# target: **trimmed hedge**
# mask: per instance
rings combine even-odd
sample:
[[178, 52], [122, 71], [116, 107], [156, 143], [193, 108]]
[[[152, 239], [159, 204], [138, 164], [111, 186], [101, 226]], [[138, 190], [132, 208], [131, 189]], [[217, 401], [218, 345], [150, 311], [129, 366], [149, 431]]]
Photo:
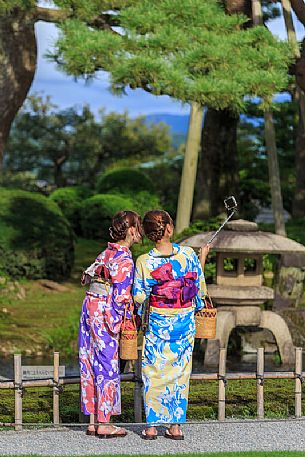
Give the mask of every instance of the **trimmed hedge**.
[[124, 210], [132, 210], [134, 205], [131, 199], [118, 194], [97, 194], [84, 201], [81, 208], [81, 226], [83, 235], [85, 238], [100, 239], [109, 239], [109, 229], [113, 215], [119, 211]]
[[81, 186], [75, 186], [73, 187], [65, 187], [56, 189], [50, 196], [49, 198], [57, 203], [64, 215], [68, 220], [72, 226], [73, 229], [77, 235], [81, 235], [80, 215], [80, 211], [83, 200], [89, 197], [91, 193], [89, 189]]
[[128, 193], [137, 193], [143, 191], [154, 193], [154, 185], [151, 179], [143, 172], [139, 170], [131, 168], [126, 167], [112, 170], [105, 173], [98, 178], [96, 186], [97, 192], [101, 194], [110, 192], [113, 193], [117, 193], [118, 192], [123, 194]]
[[74, 260], [74, 250], [73, 233], [70, 225], [55, 202], [40, 194], [19, 190], [0, 188], [0, 274], [18, 278], [25, 277], [31, 279], [43, 277], [58, 280], [69, 276]]
[[133, 195], [128, 194], [124, 195], [118, 193], [116, 194], [97, 194], [84, 201], [81, 207], [81, 223], [82, 233], [85, 238], [102, 239], [106, 240], [109, 239], [109, 229], [113, 215], [119, 211], [124, 210], [132, 210], [138, 212], [142, 217], [145, 212], [151, 209], [155, 209], [160, 207], [159, 200], [156, 196], [147, 192], [140, 192]]
[[150, 210], [157, 209], [161, 209], [161, 205], [160, 202], [159, 197], [152, 193], [146, 192], [148, 191], [144, 191], [136, 194], [130, 195], [128, 196], [133, 199], [134, 205], [134, 210], [137, 212], [143, 217], [145, 213], [146, 212]]

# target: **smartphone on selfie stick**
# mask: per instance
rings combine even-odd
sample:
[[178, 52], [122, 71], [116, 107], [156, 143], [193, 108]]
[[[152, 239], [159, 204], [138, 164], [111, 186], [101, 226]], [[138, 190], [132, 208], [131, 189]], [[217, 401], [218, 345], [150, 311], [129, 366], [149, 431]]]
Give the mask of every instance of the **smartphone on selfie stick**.
[[224, 204], [227, 211], [227, 218], [213, 235], [210, 240], [205, 244], [210, 245], [229, 220], [231, 219], [237, 210], [237, 202], [234, 196], [230, 196], [224, 199]]

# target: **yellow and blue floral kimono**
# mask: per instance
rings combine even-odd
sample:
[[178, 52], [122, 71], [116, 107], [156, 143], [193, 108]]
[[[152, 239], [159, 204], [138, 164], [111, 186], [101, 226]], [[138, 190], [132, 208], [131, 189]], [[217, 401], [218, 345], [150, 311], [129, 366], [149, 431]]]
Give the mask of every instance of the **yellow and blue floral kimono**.
[[156, 249], [152, 249], [148, 254], [142, 255], [137, 259], [134, 281], [133, 292], [135, 304], [140, 315], [142, 311], [142, 304], [149, 298], [150, 308], [149, 327], [144, 339], [142, 367], [142, 374], [144, 386], [144, 401], [147, 424], [170, 423], [185, 423], [188, 400], [189, 382], [192, 365], [192, 356], [195, 333], [195, 325], [194, 312], [200, 309], [204, 306], [202, 299], [206, 291], [206, 285], [199, 259], [192, 248], [173, 244], [173, 254], [169, 256], [164, 256]]

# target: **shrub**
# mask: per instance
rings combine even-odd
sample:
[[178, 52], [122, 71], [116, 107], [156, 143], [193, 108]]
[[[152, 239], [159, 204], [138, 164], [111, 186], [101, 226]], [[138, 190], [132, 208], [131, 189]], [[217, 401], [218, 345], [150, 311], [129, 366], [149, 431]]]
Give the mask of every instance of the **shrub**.
[[143, 217], [145, 213], [146, 212], [150, 210], [156, 209], [160, 209], [161, 207], [159, 199], [155, 194], [150, 193], [146, 191], [142, 191], [133, 195], [129, 195], [129, 199], [130, 198], [133, 200], [134, 204], [134, 210], [140, 214]]
[[85, 238], [100, 239], [109, 239], [109, 231], [108, 231], [113, 215], [117, 212], [123, 210], [132, 210], [134, 205], [131, 199], [118, 194], [97, 194], [85, 200], [81, 207], [81, 226], [83, 234]]
[[90, 190], [84, 187], [80, 186], [75, 186], [73, 187], [67, 187], [59, 188], [50, 195], [50, 199], [56, 202], [71, 225], [76, 234], [81, 235], [80, 214], [80, 210], [82, 203], [82, 201], [90, 196]]
[[46, 277], [52, 279], [61, 279], [69, 276], [74, 260], [74, 253], [73, 234], [70, 225], [55, 202], [42, 195], [25, 191], [0, 188], [0, 274], [7, 275], [16, 278], [25, 277], [29, 279], [33, 278]]
[[113, 215], [117, 212], [123, 210], [133, 210], [143, 216], [145, 212], [151, 209], [160, 207], [159, 201], [158, 197], [147, 192], [140, 192], [133, 195], [128, 194], [124, 195], [118, 193], [116, 194], [98, 194], [84, 201], [81, 207], [81, 227], [84, 238], [103, 239], [109, 239], [109, 231], [108, 231]]
[[113, 193], [137, 193], [143, 191], [147, 191], [154, 194], [154, 186], [152, 180], [143, 172], [139, 170], [131, 168], [120, 168], [109, 171], [103, 174], [98, 178], [96, 186], [97, 192], [101, 194], [110, 192]]

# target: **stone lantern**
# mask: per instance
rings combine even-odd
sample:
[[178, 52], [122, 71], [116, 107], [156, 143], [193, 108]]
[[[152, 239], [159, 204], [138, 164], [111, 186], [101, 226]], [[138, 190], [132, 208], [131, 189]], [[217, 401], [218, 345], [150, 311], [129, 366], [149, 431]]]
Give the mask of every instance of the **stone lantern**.
[[[274, 290], [263, 285], [263, 254], [305, 254], [305, 247], [290, 239], [272, 233], [259, 231], [256, 223], [242, 220], [236, 220], [228, 223], [225, 229], [220, 232], [213, 244], [213, 249], [216, 253], [216, 283], [209, 285], [208, 289], [211, 296], [218, 309], [216, 340], [208, 340], [205, 355], [205, 365], [216, 365], [218, 361], [219, 347], [227, 348], [229, 337], [234, 327], [255, 327], [270, 330], [274, 336], [283, 364], [291, 364], [294, 359], [294, 348], [289, 329], [284, 319], [274, 311], [264, 310], [262, 305], [266, 302], [274, 299]], [[214, 232], [205, 232], [184, 239], [180, 244], [197, 248], [203, 246], [211, 237]]]

